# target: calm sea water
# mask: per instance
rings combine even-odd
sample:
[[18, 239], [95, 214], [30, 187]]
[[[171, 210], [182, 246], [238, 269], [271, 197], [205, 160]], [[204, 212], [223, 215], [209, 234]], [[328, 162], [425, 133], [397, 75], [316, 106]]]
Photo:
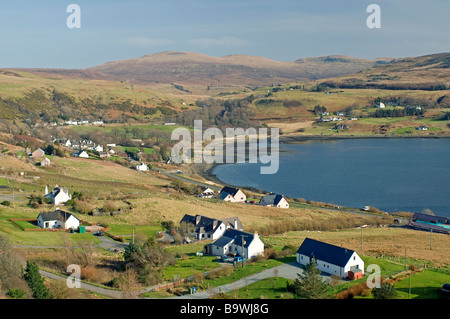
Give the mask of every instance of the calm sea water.
[[285, 195], [289, 197], [332, 203], [344, 206], [361, 208], [366, 205], [375, 207], [390, 212], [401, 211], [420, 212], [426, 209], [431, 209], [435, 215], [450, 217], [450, 139], [433, 139], [427, 138], [395, 139], [353, 139], [314, 141], [303, 144], [284, 144], [280, 146], [280, 164], [278, 172], [273, 175], [260, 175], [260, 164], [225, 164], [216, 167], [213, 172], [217, 178], [227, 184], [242, 187], [252, 187]]

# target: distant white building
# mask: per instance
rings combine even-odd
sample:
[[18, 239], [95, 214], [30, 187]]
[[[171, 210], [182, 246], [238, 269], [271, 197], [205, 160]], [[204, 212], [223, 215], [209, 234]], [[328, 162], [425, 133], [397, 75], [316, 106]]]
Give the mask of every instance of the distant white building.
[[240, 189], [229, 187], [224, 187], [219, 194], [219, 198], [225, 201], [236, 202], [245, 202], [246, 198], [246, 196]]
[[77, 153], [75, 153], [76, 158], [77, 157], [84, 158], [89, 158], [89, 154], [85, 151], [81, 151]]
[[199, 195], [198, 193], [198, 197], [205, 198], [213, 198], [214, 196], [214, 192], [211, 188], [205, 187], [206, 188], [202, 188], [202, 191]]
[[271, 194], [263, 196], [260, 201], [258, 205], [272, 207], [285, 208], [289, 208], [289, 204], [283, 195], [271, 193]]
[[102, 145], [96, 145], [94, 148], [95, 151], [99, 152], [103, 152], [104, 149]]
[[48, 188], [46, 185], [44, 198], [48, 198], [50, 199], [52, 204], [57, 205], [63, 204], [70, 200], [71, 199], [71, 195], [69, 193], [68, 189], [64, 187], [59, 187], [57, 184], [54, 189], [50, 192], [48, 192]]
[[75, 216], [70, 213], [59, 210], [53, 211], [55, 212], [40, 213], [37, 218], [37, 223], [39, 227], [46, 229], [76, 229], [80, 226], [80, 221]]
[[49, 158], [46, 158], [40, 162], [41, 167], [47, 167], [51, 165], [51, 162]]
[[144, 163], [142, 163], [140, 164], [135, 166], [135, 169], [139, 171], [147, 171], [149, 170], [148, 166]]
[[385, 108], [385, 104], [381, 102], [377, 105], [377, 108]]

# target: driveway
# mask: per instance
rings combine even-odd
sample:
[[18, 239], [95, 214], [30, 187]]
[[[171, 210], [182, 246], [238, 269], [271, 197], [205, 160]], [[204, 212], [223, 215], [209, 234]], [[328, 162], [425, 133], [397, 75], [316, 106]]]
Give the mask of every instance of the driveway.
[[[276, 277], [280, 277], [292, 280], [298, 279], [298, 274], [303, 274], [303, 269], [299, 264], [295, 262], [291, 262], [265, 270], [261, 272], [248, 276], [235, 282], [214, 288], [207, 291], [202, 291], [194, 294], [190, 294], [172, 298], [170, 299], [208, 299], [213, 295], [221, 292], [225, 293], [245, 287], [256, 282], [267, 278]], [[328, 282], [330, 278], [327, 274], [322, 274], [323, 279]]]

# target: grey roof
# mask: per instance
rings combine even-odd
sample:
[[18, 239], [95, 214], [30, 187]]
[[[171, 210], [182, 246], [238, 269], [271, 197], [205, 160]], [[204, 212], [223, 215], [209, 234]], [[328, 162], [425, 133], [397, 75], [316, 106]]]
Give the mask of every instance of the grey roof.
[[259, 204], [265, 206], [274, 205], [276, 206], [284, 197], [283, 195], [271, 193], [271, 194], [263, 196], [260, 201]]
[[44, 196], [45, 197], [52, 197], [54, 198], [61, 192], [68, 194], [68, 189], [64, 187], [62, 187], [56, 186], [53, 190]]
[[228, 187], [226, 186], [225, 188], [224, 186], [220, 193], [220, 195], [222, 199], [228, 195], [228, 194], [234, 197], [239, 190], [238, 188]]
[[347, 264], [354, 252], [353, 250], [348, 249], [315, 240], [306, 237], [302, 244], [299, 248], [297, 253], [310, 257], [314, 257], [315, 259], [327, 262], [331, 264], [337, 265], [343, 267]]
[[201, 233], [210, 232], [214, 232], [221, 223], [225, 223], [225, 226], [234, 228], [234, 222], [236, 219], [237, 228], [242, 230], [242, 224], [238, 217], [234, 217], [223, 219], [216, 219], [204, 216], [198, 215], [194, 215], [196, 216], [185, 214], [180, 222], [192, 223], [195, 227], [195, 231]]
[[[242, 239], [244, 239], [244, 248], [248, 248], [248, 247], [252, 242], [255, 237], [255, 235], [254, 234], [238, 230], [232, 229], [227, 229], [223, 235], [223, 236], [218, 239], [214, 242], [211, 244], [213, 245], [221, 247], [225, 246], [230, 243], [232, 242], [233, 244], [238, 246], [242, 246]], [[241, 237], [244, 236], [243, 238]]]
[[41, 213], [38, 215], [38, 219], [40, 215], [41, 216], [43, 221], [49, 221], [58, 220], [62, 222], [64, 222], [68, 220], [72, 214], [64, 211], [58, 210], [50, 212], [42, 213]]

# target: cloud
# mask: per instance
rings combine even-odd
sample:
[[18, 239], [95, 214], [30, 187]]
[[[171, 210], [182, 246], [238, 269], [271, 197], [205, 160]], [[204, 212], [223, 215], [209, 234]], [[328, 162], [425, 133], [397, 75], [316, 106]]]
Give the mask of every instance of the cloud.
[[187, 41], [192, 45], [194, 45], [205, 48], [212, 47], [239, 47], [249, 45], [250, 43], [244, 40], [234, 37], [230, 36], [226, 36], [219, 39], [209, 38], [201, 38], [191, 39]]
[[140, 36], [133, 36], [135, 37], [130, 37], [125, 39], [124, 42], [131, 45], [143, 47], [153, 47], [169, 45], [174, 43], [173, 40], [168, 39], [164, 39], [152, 38]]

